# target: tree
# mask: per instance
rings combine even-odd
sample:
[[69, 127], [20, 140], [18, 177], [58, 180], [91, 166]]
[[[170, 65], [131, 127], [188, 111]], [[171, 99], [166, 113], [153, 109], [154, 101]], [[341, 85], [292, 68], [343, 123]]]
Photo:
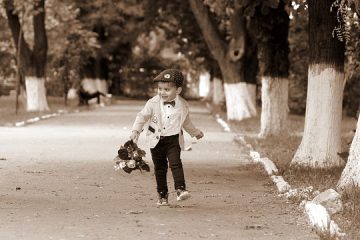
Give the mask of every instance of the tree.
[[336, 6], [331, 9], [333, 1], [329, 0], [308, 0], [309, 8], [309, 42], [310, 54], [308, 72], [308, 85], [306, 109], [304, 133], [301, 143], [291, 163], [294, 166], [308, 166], [314, 168], [327, 168], [345, 164], [338, 154], [341, 150], [340, 133], [341, 129], [342, 107], [343, 92], [345, 83], [344, 76], [344, 43], [332, 37], [333, 28], [337, 25], [336, 12]]
[[151, 24], [152, 16], [156, 9], [157, 3], [151, 0], [143, 1], [136, 0], [134, 1], [120, 1], [122, 0], [110, 1], [103, 0], [95, 1], [80, 1], [78, 0], [74, 2], [76, 7], [80, 9], [79, 19], [84, 25], [87, 30], [96, 33], [98, 42], [100, 46], [95, 53], [95, 55], [84, 55], [82, 61], [85, 63], [81, 70], [82, 78], [94, 80], [102, 85], [101, 91], [107, 91], [106, 80], [112, 79], [114, 86], [119, 86], [119, 79], [115, 77], [122, 64], [127, 61], [128, 57], [131, 53], [131, 46], [135, 41], [138, 35], [143, 31]]
[[65, 100], [65, 104], [67, 104], [68, 88], [77, 88], [80, 83], [80, 70], [85, 62], [81, 60], [83, 56], [95, 56], [98, 48], [100, 47], [97, 40], [97, 34], [86, 29], [84, 24], [78, 19], [80, 10], [75, 6], [74, 2], [65, 0], [61, 1], [51, 0], [47, 0], [46, 5], [46, 27], [49, 45], [47, 67], [47, 90], [48, 96], [64, 96]]
[[295, 1], [291, 1], [291, 5], [289, 13], [290, 22], [289, 29], [289, 38], [288, 36], [290, 50], [289, 57], [290, 62], [289, 77], [289, 109], [290, 113], [297, 114], [305, 115], [307, 81], [308, 61], [309, 50], [308, 37], [308, 7], [305, 0], [299, 0]]
[[250, 19], [250, 23], [249, 30], [256, 40], [259, 54], [258, 54], [260, 66], [261, 84], [261, 98], [262, 102], [261, 119], [261, 130], [258, 136], [265, 137], [272, 135], [279, 135], [287, 131], [288, 99], [289, 56], [288, 29], [289, 31], [289, 16], [286, 10], [288, 0], [278, 0], [256, 1], [241, 1], [242, 6], [246, 9], [245, 13]]
[[[251, 44], [254, 41], [249, 41], [249, 36], [246, 30], [247, 21], [243, 14], [243, 10], [238, 6], [227, 6], [227, 1], [205, 1], [207, 5], [201, 0], [189, 0], [190, 6], [200, 28], [206, 43], [213, 57], [217, 62], [221, 71], [224, 81], [224, 85], [228, 120], [240, 120], [251, 117], [256, 116], [256, 80], [257, 64], [255, 68], [248, 68], [244, 65], [250, 58], [256, 56], [254, 53], [255, 46]], [[222, 14], [226, 13], [228, 20], [222, 18], [218, 19], [209, 11], [216, 12], [219, 17]], [[225, 31], [221, 32], [217, 26], [223, 27]], [[217, 20], [220, 24], [215, 24]], [[226, 29], [227, 24], [230, 28]], [[244, 71], [253, 71], [247, 73]]]
[[[195, 24], [196, 20], [190, 9], [188, 1], [175, 0], [158, 5], [157, 11], [153, 17], [153, 24], [145, 31], [139, 35], [133, 47], [132, 58], [134, 62], [141, 62], [139, 64], [130, 63], [129, 69], [137, 67], [136, 71], [140, 74], [147, 74], [151, 77], [144, 76], [143, 86], [147, 85], [152, 86], [152, 78], [158, 73], [157, 70], [167, 68], [179, 68], [186, 76], [187, 81], [182, 92], [187, 97], [197, 97], [199, 93], [198, 91], [199, 81], [198, 82], [199, 73], [205, 69], [210, 70], [216, 67], [216, 64], [209, 52], [205, 43], [199, 27]], [[133, 80], [132, 84], [137, 84]], [[143, 72], [139, 72], [140, 68]], [[131, 77], [124, 77], [128, 79]], [[133, 94], [135, 91], [131, 91]], [[153, 62], [153, 64], [148, 63]]]
[[[45, 84], [45, 76], [47, 56], [47, 38], [45, 26], [45, 0], [37, 0], [33, 2], [23, 2], [26, 6], [23, 5], [24, 9], [29, 9], [30, 6], [32, 10], [20, 12], [16, 7], [13, 0], [3, 0], [3, 4], [5, 9], [9, 27], [12, 33], [13, 40], [16, 47], [17, 52], [20, 56], [20, 62], [17, 63], [20, 71], [25, 80], [27, 101], [27, 111], [44, 111], [49, 109], [46, 97]], [[32, 15], [33, 31], [34, 36], [33, 41], [33, 49], [30, 49], [29, 43], [24, 39], [24, 25], [28, 14]], [[23, 19], [20, 19], [19, 14], [22, 14]]]
[[[338, 182], [337, 187], [341, 191], [352, 190], [353, 187], [360, 188], [360, 134], [360, 119], [358, 115], [358, 120], [355, 135], [351, 144], [350, 149], [349, 156], [346, 165]], [[348, 18], [352, 12], [346, 11], [341, 11], [344, 9], [348, 9], [348, 7], [353, 6], [353, 10], [360, 16], [360, 1], [352, 1], [341, 0], [333, 2], [339, 6], [339, 10], [338, 13], [344, 13], [340, 19], [340, 23], [348, 24], [349, 19]], [[348, 40], [354, 42], [356, 41], [355, 46], [359, 45], [358, 41], [358, 36], [360, 32], [359, 23], [355, 24], [351, 24], [357, 34], [350, 35], [356, 38], [341, 38], [344, 40]], [[338, 32], [338, 35], [351, 36], [346, 33], [346, 28], [341, 28], [345, 30], [345, 34], [342, 32]], [[360, 51], [356, 47], [350, 51]], [[354, 23], [354, 20], [350, 21], [350, 22]], [[359, 52], [358, 53], [357, 57], [359, 57]]]

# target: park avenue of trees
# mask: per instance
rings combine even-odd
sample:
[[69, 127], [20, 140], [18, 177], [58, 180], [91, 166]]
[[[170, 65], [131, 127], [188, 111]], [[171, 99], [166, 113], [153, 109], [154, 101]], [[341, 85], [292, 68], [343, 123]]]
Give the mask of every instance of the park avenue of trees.
[[[354, 81], [348, 77], [358, 78], [356, 71], [359, 61], [359, 27], [359, 0], [245, 0], [225, 1], [219, 0], [159, 1], [149, 0], [141, 1], [99, 0], [95, 1], [15, 0], [2, 0], [0, 20], [1, 38], [1, 77], [17, 76], [17, 95], [23, 96], [28, 111], [48, 111], [47, 95], [52, 94], [67, 97], [69, 90], [76, 89], [82, 81], [95, 84], [100, 90], [118, 95], [125, 94], [137, 97], [148, 96], [143, 89], [151, 84], [153, 73], [167, 67], [181, 68], [188, 76], [188, 95], [194, 97], [193, 89], [201, 72], [210, 72], [213, 81], [212, 98], [215, 104], [220, 104], [219, 95], [224, 94], [228, 120], [239, 121], [261, 114], [259, 137], [278, 136], [290, 133], [287, 122], [291, 92], [307, 88], [307, 93], [300, 96], [306, 104], [304, 135], [300, 145], [291, 163], [291, 167], [329, 168], [346, 165], [338, 185], [339, 189], [344, 190], [353, 185], [360, 186], [360, 123], [358, 123], [347, 163], [339, 157], [341, 121], [343, 112], [344, 94], [350, 99]], [[308, 81], [294, 81], [299, 77], [296, 70], [302, 66], [306, 71], [304, 78]], [[257, 103], [261, 99], [261, 112], [257, 113]], [[296, 60], [292, 53], [301, 52]], [[256, 93], [261, 85], [261, 98]], [[134, 74], [134, 69], [142, 69]], [[343, 91], [347, 83], [350, 87]], [[304, 26], [304, 20], [309, 24]]]

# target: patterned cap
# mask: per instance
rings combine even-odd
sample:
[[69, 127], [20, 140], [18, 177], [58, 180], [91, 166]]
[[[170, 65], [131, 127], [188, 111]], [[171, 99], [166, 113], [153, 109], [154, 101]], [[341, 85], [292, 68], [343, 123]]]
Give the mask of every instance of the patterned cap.
[[179, 70], [173, 69], [167, 69], [163, 71], [160, 74], [155, 77], [153, 81], [156, 82], [171, 82], [175, 83], [177, 87], [181, 87], [183, 84], [184, 78], [183, 74]]

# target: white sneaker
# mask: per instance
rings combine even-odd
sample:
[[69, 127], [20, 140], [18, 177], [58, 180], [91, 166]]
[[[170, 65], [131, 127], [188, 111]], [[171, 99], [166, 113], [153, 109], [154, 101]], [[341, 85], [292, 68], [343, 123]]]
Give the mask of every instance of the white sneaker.
[[179, 189], [177, 191], [176, 189], [177, 195], [177, 201], [180, 201], [185, 200], [189, 198], [190, 198], [191, 195], [190, 194], [187, 190]]

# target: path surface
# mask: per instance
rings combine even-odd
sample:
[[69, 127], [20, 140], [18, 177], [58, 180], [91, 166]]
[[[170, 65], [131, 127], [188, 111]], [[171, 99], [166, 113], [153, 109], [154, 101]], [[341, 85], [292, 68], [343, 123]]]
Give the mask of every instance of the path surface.
[[[65, 115], [23, 127], [15, 128], [0, 127], [0, 188], [0, 240], [23, 239], [35, 240], [50, 239], [102, 239], [147, 239], [267, 239], [318, 239], [307, 224], [304, 215], [298, 213], [282, 199], [277, 196], [274, 186], [260, 169], [249, 164], [250, 159], [244, 150], [232, 142], [233, 134], [224, 132], [202, 104], [194, 104], [191, 110], [193, 122], [204, 131], [206, 137], [198, 142], [186, 137], [187, 144], [192, 146], [192, 151], [183, 152], [182, 156], [188, 188], [193, 197], [181, 203], [176, 202], [172, 179], [169, 172], [170, 207], [156, 207], [156, 195], [153, 171], [149, 173], [134, 172], [129, 175], [119, 171], [114, 171], [112, 161], [119, 145], [125, 142], [130, 134], [130, 129], [136, 113], [141, 109], [144, 101], [122, 101], [115, 105], [90, 111]], [[145, 148], [143, 135], [139, 142], [140, 147]], [[148, 152], [146, 160], [151, 163]]]

